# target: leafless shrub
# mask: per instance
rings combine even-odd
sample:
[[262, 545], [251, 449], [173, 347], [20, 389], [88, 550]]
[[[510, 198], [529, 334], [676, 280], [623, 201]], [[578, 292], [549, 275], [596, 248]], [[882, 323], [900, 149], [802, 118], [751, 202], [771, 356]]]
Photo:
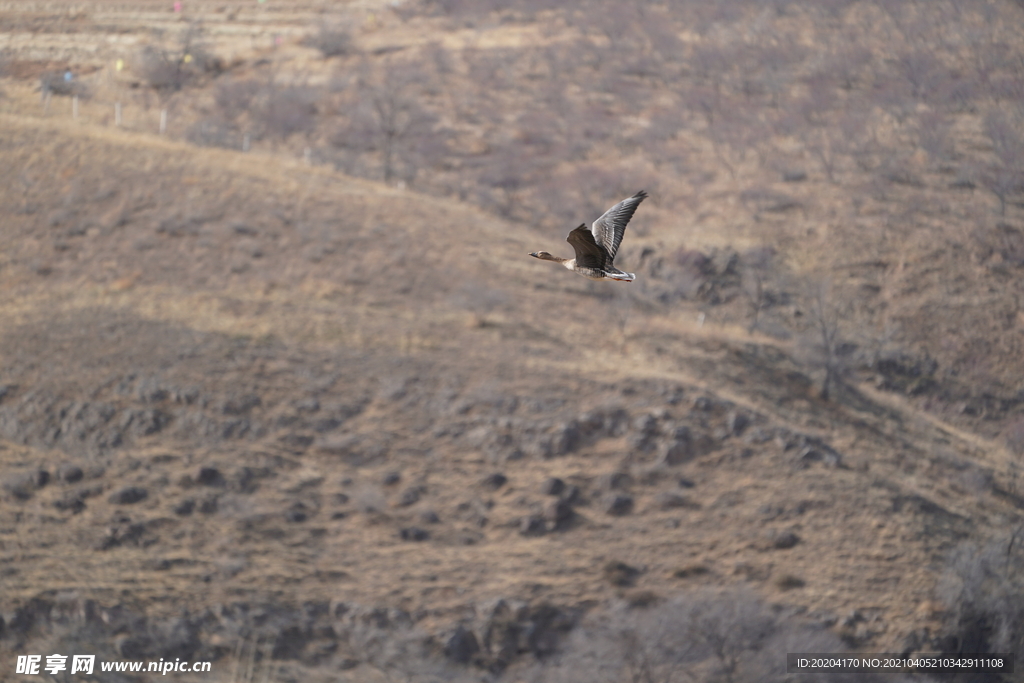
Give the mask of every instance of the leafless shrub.
[[[846, 91], [851, 91], [863, 82], [866, 78], [866, 72], [872, 59], [872, 51], [860, 46], [851, 46], [842, 49], [828, 59], [822, 68], [821, 73], [827, 76], [840, 88]], [[840, 1], [846, 4], [846, 0]]]
[[1012, 531], [983, 543], [972, 541], [961, 544], [949, 556], [945, 571], [937, 587], [937, 595], [949, 611], [947, 626], [951, 637], [943, 650], [955, 652], [1019, 652], [1024, 643], [1024, 527], [1019, 526]]
[[754, 187], [740, 193], [740, 202], [752, 213], [756, 215], [760, 213], [783, 213], [803, 209], [803, 204], [797, 199], [784, 193], [762, 187]]
[[239, 149], [241, 145], [241, 137], [228, 122], [217, 116], [209, 116], [198, 121], [186, 130], [186, 139], [190, 142], [197, 145], [233, 149]]
[[[523, 212], [525, 208], [520, 201], [524, 191], [532, 182], [532, 176], [539, 166], [532, 155], [521, 147], [513, 145], [504, 150], [490, 154], [487, 158], [487, 165], [482, 168], [478, 176], [480, 183], [491, 191], [482, 203], [487, 208], [493, 208], [503, 217], [511, 219]], [[527, 214], [524, 218], [532, 217]]]
[[950, 129], [950, 121], [942, 112], [927, 112], [918, 117], [917, 128], [919, 146], [927, 152], [932, 159], [940, 161], [950, 158], [952, 154], [952, 147], [949, 135]]
[[1018, 418], [1009, 425], [1003, 432], [1003, 437], [1008, 448], [1017, 455], [1024, 455], [1024, 418]]
[[205, 75], [215, 75], [224, 69], [221, 62], [209, 52], [204, 43], [202, 28], [197, 25], [190, 25], [180, 36], [176, 45], [170, 48], [166, 48], [149, 45], [143, 47], [137, 59], [136, 70], [148, 86], [166, 96], [171, 93], [176, 92]]
[[[787, 680], [785, 652], [841, 652], [845, 649], [837, 638], [822, 627], [801, 623], [767, 607], [753, 596], [741, 592], [718, 595], [683, 596], [644, 610], [623, 608], [610, 614], [602, 614], [599, 621], [578, 627], [561, 654], [551, 661], [535, 667], [531, 681], [592, 681], [596, 683], [671, 683], [697, 681], [718, 683], [779, 682]], [[801, 675], [814, 683], [848, 680], [843, 675]]]
[[669, 266], [666, 270], [665, 276], [673, 285], [676, 295], [685, 299], [695, 299], [702, 293], [709, 283], [710, 277], [713, 273], [713, 264], [707, 256], [698, 250], [687, 249], [684, 247], [677, 250], [671, 259], [675, 267]]
[[40, 88], [44, 95], [49, 94], [65, 96], [76, 96], [86, 100], [90, 95], [89, 88], [69, 70], [64, 71], [53, 71], [43, 74], [40, 78]]
[[218, 81], [214, 94], [215, 102], [227, 120], [233, 121], [243, 114], [251, 110], [261, 88], [259, 82], [253, 79], [232, 79]]
[[939, 82], [945, 75], [941, 64], [930, 51], [923, 50], [907, 51], [898, 56], [895, 61], [896, 71], [909, 86], [910, 95], [917, 100], [924, 100], [930, 96]]
[[320, 51], [324, 58], [347, 55], [354, 51], [352, 35], [346, 27], [335, 24], [335, 25], [322, 25], [316, 33], [305, 38], [304, 44]]
[[255, 120], [265, 133], [285, 137], [295, 133], [308, 132], [315, 126], [316, 105], [320, 95], [319, 91], [310, 87], [298, 85], [283, 85], [271, 84], [264, 89], [258, 101], [258, 105], [253, 113]]

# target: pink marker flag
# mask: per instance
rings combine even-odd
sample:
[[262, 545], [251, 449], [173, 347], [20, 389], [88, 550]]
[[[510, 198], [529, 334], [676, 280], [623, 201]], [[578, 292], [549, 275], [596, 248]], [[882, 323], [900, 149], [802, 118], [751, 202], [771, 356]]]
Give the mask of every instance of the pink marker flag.
[[182, 3], [179, 1], [174, 2], [173, 9], [174, 7], [174, 12], [179, 13], [182, 11]]

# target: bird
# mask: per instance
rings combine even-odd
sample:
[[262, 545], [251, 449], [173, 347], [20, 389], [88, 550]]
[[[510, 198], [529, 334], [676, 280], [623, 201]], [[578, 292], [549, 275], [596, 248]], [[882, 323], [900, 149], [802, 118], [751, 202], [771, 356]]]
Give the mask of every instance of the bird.
[[545, 251], [534, 252], [529, 255], [542, 260], [559, 263], [568, 269], [592, 280], [612, 280], [628, 282], [635, 280], [635, 274], [625, 272], [613, 266], [613, 261], [622, 239], [626, 227], [640, 203], [649, 195], [642, 190], [618, 203], [609, 209], [588, 228], [583, 224], [571, 231], [566, 240], [574, 249], [575, 258], [567, 259], [555, 256]]

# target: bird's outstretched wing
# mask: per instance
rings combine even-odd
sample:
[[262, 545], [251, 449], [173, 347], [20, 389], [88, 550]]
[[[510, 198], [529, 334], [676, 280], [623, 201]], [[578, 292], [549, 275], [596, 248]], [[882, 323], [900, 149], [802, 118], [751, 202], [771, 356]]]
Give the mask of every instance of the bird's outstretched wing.
[[620, 202], [608, 210], [592, 224], [591, 230], [594, 240], [604, 249], [608, 256], [609, 262], [613, 260], [621, 242], [626, 226], [632, 217], [637, 207], [647, 196], [646, 192], [642, 191]]
[[576, 263], [579, 267], [602, 269], [611, 261], [608, 257], [603, 247], [596, 243], [593, 235], [585, 224], [573, 230], [569, 234], [566, 241], [573, 247], [576, 257]]

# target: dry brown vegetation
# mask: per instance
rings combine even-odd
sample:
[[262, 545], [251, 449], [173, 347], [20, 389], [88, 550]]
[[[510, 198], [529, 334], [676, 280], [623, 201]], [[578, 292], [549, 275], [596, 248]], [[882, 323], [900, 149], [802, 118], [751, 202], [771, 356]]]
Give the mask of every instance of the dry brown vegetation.
[[[1024, 436], [1024, 7], [1004, 0], [611, 3], [417, 1], [339, 4], [257, 2], [109, 4], [11, 2], [0, 9], [0, 591], [0, 656], [81, 648], [111, 659], [213, 659], [218, 680], [785, 681], [785, 651], [1024, 651], [1020, 569]], [[652, 195], [634, 218], [618, 258], [639, 280], [617, 287], [588, 282], [525, 257], [539, 247], [558, 252], [566, 231], [641, 188]]]

